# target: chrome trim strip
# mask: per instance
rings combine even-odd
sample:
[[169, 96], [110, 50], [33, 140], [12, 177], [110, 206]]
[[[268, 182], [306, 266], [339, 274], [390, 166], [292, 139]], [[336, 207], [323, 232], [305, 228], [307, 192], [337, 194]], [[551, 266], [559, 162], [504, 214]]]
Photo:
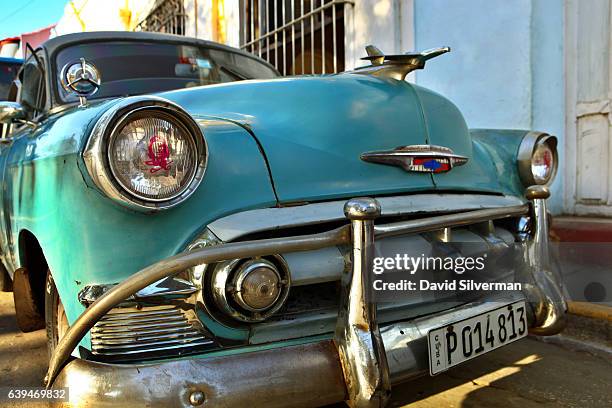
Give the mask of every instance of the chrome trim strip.
[[[157, 336], [161, 337], [167, 335], [172, 335], [177, 334], [197, 332], [193, 327], [181, 326], [182, 327], [163, 329], [157, 327], [151, 328], [144, 330], [134, 330], [124, 333], [113, 331], [112, 334], [106, 333], [96, 335], [96, 339], [100, 341], [131, 338], [136, 337], [141, 338], [145, 338], [153, 336]], [[94, 341], [92, 338], [92, 344]]]
[[[158, 298], [168, 297], [183, 298], [187, 298], [198, 291], [198, 288], [192, 283], [176, 277], [166, 277], [139, 291], [127, 300], [152, 300]], [[87, 285], [79, 292], [78, 297], [81, 304], [87, 306], [95, 301], [96, 299], [116, 285], [110, 284], [103, 285]], [[143, 316], [145, 312], [136, 314], [139, 317]], [[158, 310], [145, 313], [158, 313]]]
[[180, 338], [170, 339], [165, 339], [120, 343], [97, 343], [93, 345], [93, 351], [102, 355], [115, 354], [120, 355], [126, 353], [140, 353], [170, 349], [177, 345], [181, 345], [187, 347], [198, 345], [210, 345], [214, 343], [214, 341], [198, 336], [185, 336]]
[[380, 238], [419, 232], [433, 231], [450, 227], [462, 226], [481, 222], [498, 219], [524, 215], [528, 213], [529, 209], [528, 205], [521, 205], [517, 206], [507, 207], [501, 208], [477, 210], [420, 219], [374, 226], [376, 238]]
[[[135, 326], [125, 327], [119, 327], [112, 329], [113, 333], [131, 333], [135, 331], [140, 331], [149, 329], [152, 325], [148, 324], [146, 325]], [[169, 322], [162, 322], [158, 323], [154, 326], [156, 330], [174, 328], [186, 327], [185, 321], [173, 321]], [[97, 324], [90, 330], [92, 334], [100, 333], [101, 332], [106, 333], [106, 330], [102, 327], [98, 327]]]
[[150, 341], [156, 341], [190, 339], [200, 339], [202, 338], [200, 334], [197, 330], [193, 329], [182, 328], [182, 329], [165, 334], [153, 334], [146, 336], [138, 334], [133, 334], [129, 336], [114, 337], [106, 338], [110, 336], [100, 336], [95, 339], [92, 339], [92, 345], [112, 346], [116, 346], [130, 344], [140, 344], [141, 340], [145, 345]]
[[187, 322], [187, 318], [181, 314], [177, 314], [177, 315], [165, 317], [157, 317], [145, 319], [127, 319], [123, 321], [117, 321], [107, 322], [104, 320], [99, 321], [96, 326], [102, 329], [122, 328], [123, 327], [129, 326], [130, 329], [144, 328], [149, 327], [154, 323], [164, 324], [169, 323]]
[[149, 353], [153, 352], [173, 350], [181, 348], [190, 347], [194, 347], [209, 346], [215, 343], [211, 340], [204, 339], [202, 340], [196, 341], [185, 344], [186, 343], [173, 344], [156, 347], [147, 348], [145, 351], [141, 350], [126, 350], [123, 348], [115, 352], [111, 351], [106, 352], [107, 348], [105, 348], [105, 351], [98, 350], [96, 353], [101, 356], [124, 356]]
[[[331, 221], [344, 220], [343, 207], [347, 200], [338, 200], [330, 202], [314, 203], [299, 206], [258, 209], [236, 213], [213, 221], [207, 226], [222, 242], [229, 242], [248, 234], [269, 230], [316, 224]], [[382, 209], [381, 216], [408, 215], [422, 213], [429, 215], [441, 212], [451, 212], [522, 205], [527, 202], [519, 197], [511, 196], [502, 196], [479, 194], [420, 194], [414, 195], [383, 197], [376, 198]]]
[[110, 313], [105, 316], [104, 320], [107, 321], [121, 320], [125, 318], [136, 317], [136, 318], [154, 316], [169, 316], [177, 314], [175, 309], [168, 309], [166, 310], [145, 311], [141, 312], [130, 312]]

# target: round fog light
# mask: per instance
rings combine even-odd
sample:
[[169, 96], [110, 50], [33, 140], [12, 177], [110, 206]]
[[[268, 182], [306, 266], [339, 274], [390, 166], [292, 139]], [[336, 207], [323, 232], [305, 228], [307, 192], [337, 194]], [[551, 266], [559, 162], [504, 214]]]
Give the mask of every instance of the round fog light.
[[274, 305], [278, 299], [281, 293], [281, 278], [277, 269], [271, 262], [264, 260], [256, 260], [246, 263], [237, 271], [234, 280], [234, 300], [242, 307], [247, 310], [254, 312], [258, 312], [266, 310]]
[[[236, 320], [247, 323], [263, 322], [282, 308], [288, 297], [291, 284], [291, 278], [288, 266], [281, 255], [274, 255], [266, 258], [237, 259], [223, 262], [213, 268], [210, 278], [210, 293], [217, 309], [224, 314]], [[220, 321], [224, 321], [220, 314]]]

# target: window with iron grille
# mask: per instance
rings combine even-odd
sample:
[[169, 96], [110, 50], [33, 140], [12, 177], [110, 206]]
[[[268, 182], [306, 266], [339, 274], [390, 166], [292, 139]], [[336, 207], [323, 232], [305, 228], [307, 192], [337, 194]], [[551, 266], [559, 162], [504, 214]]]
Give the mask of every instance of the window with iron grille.
[[158, 0], [149, 14], [143, 21], [138, 24], [136, 30], [141, 31], [148, 31], [166, 33], [181, 35], [185, 35], [185, 14], [183, 0]]
[[331, 73], [344, 71], [344, 10], [349, 1], [343, 0], [240, 0], [241, 48], [266, 60], [276, 67], [284, 75]]

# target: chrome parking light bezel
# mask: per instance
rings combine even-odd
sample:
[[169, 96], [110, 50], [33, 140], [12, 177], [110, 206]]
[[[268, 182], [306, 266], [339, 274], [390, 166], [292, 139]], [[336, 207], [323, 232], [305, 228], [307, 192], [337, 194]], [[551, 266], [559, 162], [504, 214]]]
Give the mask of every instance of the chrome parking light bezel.
[[[264, 321], [270, 317], [280, 309], [285, 303], [288, 297], [291, 284], [291, 278], [289, 269], [285, 260], [279, 254], [268, 258], [236, 259], [220, 263], [211, 273], [210, 288], [206, 288], [211, 292], [215, 306], [226, 316], [243, 323], [256, 323]], [[249, 310], [243, 307], [240, 303], [230, 292], [236, 281], [235, 277], [244, 268], [257, 263], [261, 263], [274, 268], [279, 275], [280, 279], [279, 281], [282, 286], [278, 296], [272, 306], [262, 310]]]
[[[517, 157], [517, 161], [520, 179], [525, 187], [528, 187], [534, 185], [549, 185], [554, 181], [558, 168], [557, 138], [546, 133], [538, 132], [528, 132], [523, 138], [519, 146]], [[537, 146], [543, 144], [548, 144], [553, 153], [553, 169], [548, 179], [543, 183], [536, 181], [531, 169], [533, 153], [535, 152]]]
[[235, 291], [233, 298], [241, 308], [250, 312], [257, 313], [262, 313], [273, 307], [277, 303], [283, 292], [282, 287], [278, 292], [270, 306], [260, 308], [256, 308], [248, 304], [242, 294], [242, 289], [245, 280], [251, 272], [260, 267], [264, 267], [271, 270], [276, 276], [279, 285], [283, 285], [283, 280], [277, 267], [270, 261], [263, 259], [256, 259], [245, 262], [237, 271], [232, 283]]
[[[195, 191], [201, 182], [206, 170], [208, 159], [208, 147], [204, 136], [200, 128], [192, 117], [178, 105], [163, 98], [152, 96], [137, 96], [123, 99], [106, 111], [96, 122], [83, 152], [83, 159], [89, 175], [94, 183], [103, 193], [114, 201], [131, 209], [150, 212], [168, 209], [176, 206], [188, 199]], [[109, 147], [117, 130], [133, 115], [147, 110], [167, 115], [183, 126], [192, 136], [196, 147], [197, 161], [196, 168], [185, 188], [171, 197], [162, 199], [156, 199], [142, 197], [121, 185], [114, 175], [108, 154]]]

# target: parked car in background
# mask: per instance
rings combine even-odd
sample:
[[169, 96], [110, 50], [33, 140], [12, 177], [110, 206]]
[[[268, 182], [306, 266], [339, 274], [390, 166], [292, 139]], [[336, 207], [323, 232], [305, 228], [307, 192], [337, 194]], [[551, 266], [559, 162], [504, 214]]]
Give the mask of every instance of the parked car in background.
[[[563, 328], [565, 305], [559, 281], [548, 260], [547, 188], [557, 167], [556, 138], [545, 133], [513, 130], [469, 130], [459, 109], [441, 95], [404, 81], [406, 74], [449, 49], [388, 56], [370, 45], [365, 68], [335, 75], [282, 78], [272, 66], [257, 57], [216, 43], [162, 34], [97, 32], [66, 35], [46, 41], [25, 63], [19, 74], [19, 98], [0, 104], [0, 121], [14, 126], [9, 139], [0, 145], [0, 169], [3, 179], [0, 243], [5, 279], [13, 282], [18, 323], [23, 330], [47, 327], [50, 360], [46, 386], [70, 388], [71, 402], [91, 406], [316, 406], [347, 400], [356, 407], [384, 406], [393, 385], [427, 373], [432, 375], [531, 333], [555, 335]], [[453, 243], [466, 237], [491, 256], [519, 246], [518, 262], [498, 271], [510, 280], [528, 283], [511, 293], [473, 291], [431, 296], [415, 292], [400, 301], [376, 304], [368, 295], [374, 252], [417, 247], [429, 255], [437, 242]]]
[[[10, 88], [23, 61], [19, 59], [12, 58], [0, 57], [0, 101], [8, 100]], [[0, 138], [3, 138], [9, 129], [9, 125], [4, 125], [0, 122]]]
[[12, 83], [15, 78], [20, 67], [23, 61], [20, 59], [0, 57], [0, 101], [7, 100], [9, 94], [9, 90]]

